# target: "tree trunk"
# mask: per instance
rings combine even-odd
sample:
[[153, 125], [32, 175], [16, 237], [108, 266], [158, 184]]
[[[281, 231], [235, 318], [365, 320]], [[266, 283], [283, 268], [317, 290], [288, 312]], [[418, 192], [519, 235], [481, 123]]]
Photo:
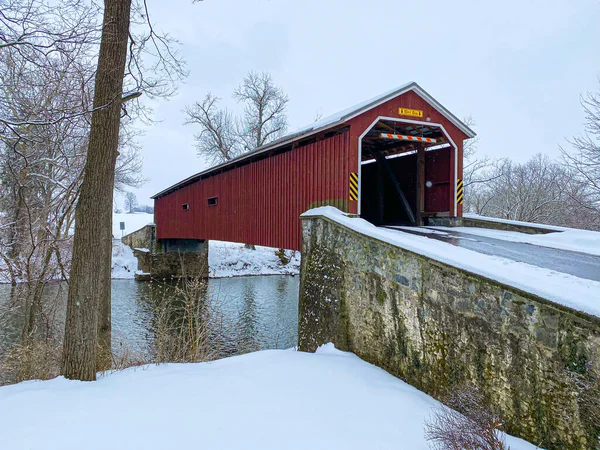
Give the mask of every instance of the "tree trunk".
[[63, 375], [67, 378], [90, 381], [96, 379], [98, 334], [103, 345], [110, 345], [110, 276], [112, 241], [112, 212], [115, 169], [118, 146], [123, 82], [128, 46], [131, 0], [105, 0], [102, 36], [96, 76], [92, 120], [84, 176], [75, 215], [75, 231], [72, 264], [70, 274], [62, 369]]

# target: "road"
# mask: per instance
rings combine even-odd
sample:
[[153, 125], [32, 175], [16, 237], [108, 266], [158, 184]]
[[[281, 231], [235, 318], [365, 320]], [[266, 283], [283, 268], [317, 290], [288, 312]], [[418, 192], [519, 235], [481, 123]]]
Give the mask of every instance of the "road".
[[464, 248], [484, 254], [506, 258], [514, 261], [518, 261], [591, 280], [600, 281], [600, 257], [587, 254], [538, 246], [526, 243], [520, 243], [474, 235], [466, 232], [460, 232], [449, 229], [442, 231], [433, 230], [426, 227], [419, 229], [411, 227], [387, 227], [394, 229], [449, 243], [455, 246]]

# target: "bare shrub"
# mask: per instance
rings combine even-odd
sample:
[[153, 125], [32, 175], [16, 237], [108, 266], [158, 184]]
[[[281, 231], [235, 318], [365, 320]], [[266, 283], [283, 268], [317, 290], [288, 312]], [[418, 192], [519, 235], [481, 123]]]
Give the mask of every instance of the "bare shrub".
[[434, 410], [433, 416], [425, 422], [425, 437], [431, 448], [439, 450], [509, 450], [503, 435], [499, 429], [502, 424], [500, 417], [491, 411], [483, 396], [475, 387], [465, 387], [451, 394], [446, 406], [442, 404]]
[[[63, 305], [62, 298], [63, 291], [61, 285], [52, 282], [39, 280], [35, 283], [22, 283], [12, 287], [9, 297], [0, 307], [0, 328], [12, 330], [8, 337], [8, 342], [14, 344], [0, 352], [0, 385], [35, 379], [49, 379], [57, 376], [59, 372], [61, 351], [62, 333], [64, 319], [61, 313]], [[32, 312], [33, 303], [36, 311]], [[22, 332], [18, 333], [20, 327]]]
[[207, 293], [207, 281], [201, 278], [192, 278], [180, 281], [173, 289], [165, 290], [163, 294], [156, 299], [156, 307], [154, 333], [154, 350], [156, 363], [175, 362], [194, 362], [209, 361], [219, 358], [225, 350], [224, 345], [224, 338], [227, 329], [226, 322], [217, 302], [209, 299]]
[[285, 249], [281, 248], [277, 250], [276, 249], [275, 254], [279, 259], [282, 265], [284, 266], [290, 263], [291, 257], [287, 256], [286, 251]]
[[41, 341], [33, 340], [25, 344], [15, 344], [11, 348], [4, 356], [0, 362], [0, 384], [9, 384], [16, 383], [27, 380], [46, 380], [57, 377], [60, 372], [60, 366], [62, 351], [62, 343], [57, 341]]
[[111, 369], [102, 371], [103, 374], [109, 373], [115, 371], [120, 371], [132, 367], [138, 367], [152, 363], [151, 357], [146, 353], [142, 352], [138, 349], [134, 348], [125, 341], [120, 341], [115, 347], [113, 342], [113, 348], [111, 352]]

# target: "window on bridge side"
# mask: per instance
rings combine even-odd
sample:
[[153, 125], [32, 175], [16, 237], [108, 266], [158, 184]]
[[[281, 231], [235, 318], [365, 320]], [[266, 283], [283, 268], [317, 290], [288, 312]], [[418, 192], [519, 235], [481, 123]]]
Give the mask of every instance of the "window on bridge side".
[[208, 206], [217, 206], [218, 201], [218, 197], [214, 196], [216, 197], [211, 197], [207, 199], [208, 201]]
[[188, 203], [184, 203], [182, 206], [183, 210], [187, 211], [188, 209], [189, 211], [190, 207]]

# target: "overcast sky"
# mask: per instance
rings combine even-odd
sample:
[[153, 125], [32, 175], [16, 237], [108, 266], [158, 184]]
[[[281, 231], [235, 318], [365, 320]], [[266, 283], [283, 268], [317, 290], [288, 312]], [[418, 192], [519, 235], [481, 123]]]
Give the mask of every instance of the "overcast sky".
[[427, 2], [328, 0], [207, 0], [193, 5], [190, 0], [148, 0], [152, 18], [157, 26], [180, 40], [190, 74], [174, 98], [154, 104], [154, 119], [160, 121], [148, 127], [143, 138], [144, 175], [151, 180], [136, 193], [141, 204], [151, 204], [150, 196], [188, 176], [207, 168], [205, 162], [197, 157], [193, 136], [197, 129], [190, 125], [184, 126], [184, 107], [203, 97], [209, 91], [223, 99], [223, 106], [238, 108], [230, 95], [249, 70], [270, 72], [275, 80], [289, 95], [288, 121], [290, 131], [312, 122], [317, 113], [326, 116], [410, 81], [415, 81], [458, 117], [473, 116], [481, 152], [493, 156], [524, 160], [539, 152], [555, 156], [567, 137], [581, 132], [583, 119], [580, 96], [591, 90], [600, 91], [600, 0], [507, 0], [500, 2], [431, 0]]

